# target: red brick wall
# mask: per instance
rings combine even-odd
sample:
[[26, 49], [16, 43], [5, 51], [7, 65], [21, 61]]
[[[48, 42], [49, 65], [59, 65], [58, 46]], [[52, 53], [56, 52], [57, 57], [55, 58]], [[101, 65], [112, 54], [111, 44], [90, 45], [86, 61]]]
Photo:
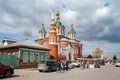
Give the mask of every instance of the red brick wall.
[[56, 45], [50, 45], [51, 52], [50, 50], [51, 59], [52, 58], [53, 58], [57, 60], [58, 54], [58, 46]]

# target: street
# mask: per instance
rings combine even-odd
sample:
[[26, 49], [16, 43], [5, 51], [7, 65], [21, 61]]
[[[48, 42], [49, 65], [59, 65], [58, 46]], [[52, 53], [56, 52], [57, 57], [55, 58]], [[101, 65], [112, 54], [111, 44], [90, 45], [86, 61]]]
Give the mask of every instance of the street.
[[9, 78], [4, 78], [0, 79], [1, 80], [120, 80], [120, 67], [115, 67], [115, 66], [111, 64], [108, 64], [104, 66], [101, 66], [101, 68], [90, 69], [86, 69], [82, 70], [79, 68], [70, 69], [70, 70], [63, 73], [49, 72], [39, 72], [38, 70], [34, 69], [15, 69], [15, 73], [14, 73], [13, 77]]

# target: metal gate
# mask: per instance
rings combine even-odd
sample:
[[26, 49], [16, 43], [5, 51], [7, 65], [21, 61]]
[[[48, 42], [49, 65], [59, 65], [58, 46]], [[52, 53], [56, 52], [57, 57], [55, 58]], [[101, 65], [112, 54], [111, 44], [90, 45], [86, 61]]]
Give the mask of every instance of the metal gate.
[[3, 65], [8, 65], [13, 67], [16, 68], [18, 67], [19, 61], [16, 55], [11, 54], [7, 55], [9, 54], [4, 54], [0, 55], [0, 63], [5, 64]]

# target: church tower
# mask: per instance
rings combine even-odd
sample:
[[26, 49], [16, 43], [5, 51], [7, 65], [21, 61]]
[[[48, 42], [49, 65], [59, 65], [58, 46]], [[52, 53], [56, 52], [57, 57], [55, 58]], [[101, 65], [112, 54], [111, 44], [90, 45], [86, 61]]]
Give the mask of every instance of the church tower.
[[46, 33], [47, 33], [44, 27], [44, 20], [42, 23], [41, 29], [39, 31], [39, 39], [42, 39], [46, 37]]
[[59, 10], [56, 14], [56, 23], [55, 21], [56, 26], [57, 38], [57, 43], [61, 38], [63, 36], [65, 36], [65, 28], [62, 24], [60, 20], [60, 15]]
[[52, 10], [52, 23], [51, 21], [50, 26], [49, 39], [49, 44], [56, 44], [57, 40], [56, 42], [56, 26], [55, 28], [56, 25], [54, 19], [54, 12]]
[[69, 32], [68, 31], [69, 37], [69, 38], [74, 39], [75, 39], [76, 35], [76, 33], [73, 27], [73, 24], [71, 24], [71, 28]]
[[62, 24], [60, 20], [60, 15], [59, 10], [56, 14], [56, 23], [55, 21], [56, 25], [56, 29], [57, 35], [65, 35], [65, 28]]
[[56, 25], [54, 19], [54, 12], [52, 10], [52, 23], [51, 21], [50, 26], [49, 39], [49, 48], [51, 49], [50, 54], [51, 59], [56, 59], [57, 61], [58, 55], [58, 48], [56, 34], [57, 36], [56, 29]]

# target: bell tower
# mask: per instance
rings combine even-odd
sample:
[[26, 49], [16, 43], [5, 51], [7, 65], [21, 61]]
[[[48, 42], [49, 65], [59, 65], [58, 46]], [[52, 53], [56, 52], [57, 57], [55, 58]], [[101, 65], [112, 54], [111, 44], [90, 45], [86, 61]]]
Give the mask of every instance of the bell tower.
[[69, 37], [69, 38], [74, 39], [76, 38], [76, 33], [73, 27], [73, 22], [71, 25], [71, 28], [69, 32], [68, 31]]
[[46, 33], [47, 33], [44, 27], [44, 21], [42, 21], [42, 25], [40, 30], [39, 31], [39, 39], [42, 39], [46, 37]]
[[56, 44], [57, 40], [56, 42], [56, 25], [54, 19], [54, 12], [52, 10], [52, 18], [51, 16], [52, 22], [51, 21], [50, 26], [49, 39], [49, 44]]
[[56, 14], [56, 23], [55, 21], [56, 25], [56, 29], [57, 35], [61, 35], [64, 36], [65, 34], [65, 28], [62, 24], [60, 20], [60, 15], [59, 10]]

